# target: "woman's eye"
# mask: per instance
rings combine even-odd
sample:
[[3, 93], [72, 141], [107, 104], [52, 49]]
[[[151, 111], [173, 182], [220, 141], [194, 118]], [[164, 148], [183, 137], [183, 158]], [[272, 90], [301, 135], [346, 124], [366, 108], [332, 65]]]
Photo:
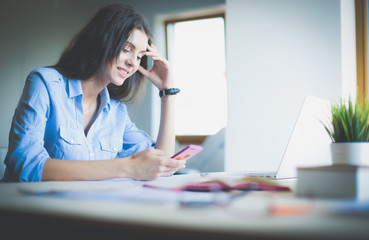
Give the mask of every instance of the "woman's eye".
[[142, 56], [137, 56], [137, 60], [141, 60], [142, 58]]
[[128, 53], [129, 51], [129, 49], [125, 48], [123, 48], [123, 52]]

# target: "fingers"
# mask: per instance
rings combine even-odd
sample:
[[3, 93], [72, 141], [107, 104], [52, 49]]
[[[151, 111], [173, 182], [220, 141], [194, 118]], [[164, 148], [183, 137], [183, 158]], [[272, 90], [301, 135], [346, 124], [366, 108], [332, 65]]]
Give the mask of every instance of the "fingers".
[[147, 56], [151, 56], [154, 61], [156, 60], [164, 62], [164, 63], [168, 63], [167, 59], [162, 56], [158, 51], [155, 45], [152, 44], [150, 47], [149, 45], [145, 54]]
[[148, 52], [147, 51], [145, 55], [147, 56], [151, 56], [151, 58], [155, 61], [164, 62], [162, 63], [168, 64], [169, 64], [169, 63], [166, 58], [165, 58], [161, 55], [158, 53]]
[[169, 173], [173, 173], [181, 169], [186, 167], [186, 160], [175, 160], [171, 158], [169, 158], [165, 156], [162, 160], [160, 170], [161, 172], [166, 174]]
[[176, 173], [177, 171], [185, 167], [181, 167], [179, 168], [168, 168], [164, 169], [160, 172], [159, 176], [168, 176], [168, 175]]
[[167, 169], [175, 169], [184, 168], [186, 164], [186, 160], [176, 160], [172, 158], [169, 158], [163, 150], [157, 149], [146, 149], [147, 153], [152, 156], [156, 159], [158, 160], [158, 164]]
[[[157, 166], [152, 169], [155, 169], [153, 173], [155, 175], [158, 177], [163, 176], [167, 176], [173, 174], [179, 170], [183, 168], [185, 168], [185, 161], [183, 160], [175, 160], [166, 156], [161, 155], [161, 154], [160, 150], [158, 153], [159, 155], [151, 158], [151, 165], [153, 164]], [[154, 160], [155, 157], [157, 161]]]
[[171, 158], [170, 157], [170, 161], [166, 164], [167, 167], [172, 168], [178, 168], [184, 166], [185, 166], [186, 162], [186, 160], [175, 160]]
[[159, 55], [157, 48], [152, 44], [150, 47], [150, 44], [147, 48], [147, 52], [146, 50], [145, 55], [149, 56], [158, 55]]
[[157, 47], [153, 44], [149, 45], [148, 44], [147, 50], [152, 51], [157, 51]]
[[155, 179], [160, 176], [168, 175], [172, 174], [185, 167], [185, 160], [175, 160], [167, 156], [163, 150], [157, 149], [148, 149], [134, 154], [129, 157], [129, 164], [128, 166], [130, 177], [134, 179], [141, 180], [151, 180]]

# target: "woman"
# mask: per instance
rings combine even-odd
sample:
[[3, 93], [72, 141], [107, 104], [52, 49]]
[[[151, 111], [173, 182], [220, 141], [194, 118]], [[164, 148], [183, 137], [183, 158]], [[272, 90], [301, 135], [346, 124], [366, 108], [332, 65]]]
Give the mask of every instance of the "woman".
[[[85, 180], [94, 180], [124, 177], [140, 180], [150, 180], [173, 173], [185, 167], [185, 162], [171, 159], [174, 149], [174, 96], [179, 90], [175, 89], [168, 62], [159, 53], [151, 41], [151, 35], [143, 18], [130, 7], [116, 4], [103, 7], [75, 37], [60, 58], [56, 65], [32, 71], [27, 78], [21, 99], [14, 115], [9, 138], [9, 149], [5, 160], [6, 168], [4, 179], [6, 181]], [[161, 92], [161, 117], [158, 137], [155, 144], [146, 133], [138, 129], [130, 120], [124, 102], [132, 102], [139, 93], [145, 75]], [[148, 56], [152, 57], [154, 64], [151, 70], [146, 69]]]

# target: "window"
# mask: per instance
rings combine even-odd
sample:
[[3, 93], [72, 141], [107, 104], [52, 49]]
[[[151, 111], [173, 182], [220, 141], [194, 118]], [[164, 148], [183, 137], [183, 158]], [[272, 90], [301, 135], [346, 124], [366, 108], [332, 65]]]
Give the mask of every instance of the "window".
[[226, 126], [227, 115], [226, 102], [225, 57], [225, 39], [224, 14], [215, 16], [202, 17], [194, 19], [185, 19], [166, 22], [167, 54], [168, 59], [171, 63], [176, 84], [181, 89], [181, 93], [176, 99], [176, 130], [177, 140], [183, 143], [190, 138], [189, 143], [201, 142], [208, 135], [214, 134]]

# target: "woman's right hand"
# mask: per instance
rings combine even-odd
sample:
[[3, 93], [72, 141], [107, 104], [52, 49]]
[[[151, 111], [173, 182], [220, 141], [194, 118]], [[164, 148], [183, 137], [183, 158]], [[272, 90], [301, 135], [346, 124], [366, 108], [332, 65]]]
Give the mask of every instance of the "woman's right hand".
[[140, 152], [134, 154], [129, 157], [125, 158], [123, 163], [122, 168], [125, 173], [126, 177], [138, 180], [153, 180], [159, 178], [157, 177], [166, 176], [174, 173], [180, 169], [185, 168], [186, 160], [175, 160], [171, 158], [167, 157], [164, 151], [157, 149], [147, 149]]

